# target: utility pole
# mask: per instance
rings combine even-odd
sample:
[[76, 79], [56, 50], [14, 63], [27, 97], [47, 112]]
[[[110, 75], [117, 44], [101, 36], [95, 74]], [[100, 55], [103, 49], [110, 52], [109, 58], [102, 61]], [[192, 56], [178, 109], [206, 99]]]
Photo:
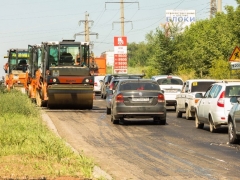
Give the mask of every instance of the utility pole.
[[121, 36], [124, 36], [124, 24], [130, 22], [132, 23], [132, 21], [124, 21], [124, 3], [138, 3], [138, 9], [139, 7], [139, 3], [137, 2], [123, 2], [123, 0], [119, 1], [121, 2], [105, 2], [105, 9], [106, 7], [106, 3], [120, 3], [120, 7], [121, 13], [120, 21], [116, 21], [112, 23], [114, 24], [115, 23], [121, 23]]
[[[98, 33], [90, 32], [89, 22], [90, 24], [90, 21], [93, 25], [93, 21], [92, 20], [88, 20], [89, 15], [86, 11], [85, 16], [85, 20], [81, 20], [79, 21], [79, 25], [80, 27], [81, 23], [84, 23], [85, 27], [83, 28], [86, 29], [82, 32], [74, 34], [74, 38], [76, 38], [77, 35], [84, 35], [85, 37], [85, 42], [90, 42], [90, 40], [89, 36], [92, 35], [96, 35], [98, 39]], [[94, 44], [89, 43], [92, 45]]]
[[221, 13], [222, 11], [222, 0], [217, 0], [217, 12]]
[[216, 0], [210, 0], [210, 19], [214, 17], [217, 11], [217, 9]]
[[210, 0], [210, 19], [214, 17], [215, 16], [218, 11], [219, 13], [222, 12], [222, 0]]

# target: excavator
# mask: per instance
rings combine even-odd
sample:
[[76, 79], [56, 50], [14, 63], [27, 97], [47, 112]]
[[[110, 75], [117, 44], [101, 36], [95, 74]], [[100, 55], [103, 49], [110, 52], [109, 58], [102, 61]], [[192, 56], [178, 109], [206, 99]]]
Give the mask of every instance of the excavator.
[[4, 80], [5, 78], [5, 82], [4, 82], [8, 90], [12, 89], [16, 89], [20, 90], [24, 93], [25, 93], [24, 82], [25, 82], [27, 67], [28, 69], [28, 55], [29, 57], [28, 50], [26, 49], [22, 49], [12, 48], [7, 51], [8, 53], [9, 54], [3, 57], [8, 59], [6, 64], [5, 64], [3, 68], [6, 74]]
[[[94, 76], [91, 75], [89, 65], [90, 67], [90, 63], [89, 42], [76, 42], [73, 40], [64, 40], [59, 42], [54, 41], [42, 42], [41, 45], [41, 62], [32, 60], [38, 65], [34, 67], [30, 65], [30, 69], [35, 73], [36, 85], [31, 87], [36, 88], [35, 93], [36, 104], [39, 106], [46, 106], [51, 109], [57, 108], [86, 109], [92, 109], [93, 105], [93, 96]], [[31, 82], [27, 83], [31, 85]]]

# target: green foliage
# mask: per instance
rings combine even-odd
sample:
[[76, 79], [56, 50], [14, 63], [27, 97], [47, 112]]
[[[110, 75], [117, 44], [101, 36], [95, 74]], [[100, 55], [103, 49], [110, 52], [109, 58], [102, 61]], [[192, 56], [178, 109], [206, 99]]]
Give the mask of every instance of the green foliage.
[[48, 129], [42, 122], [39, 110], [32, 104], [27, 96], [18, 91], [13, 91], [9, 92], [5, 91], [0, 93], [0, 110], [1, 114], [0, 119], [0, 159], [4, 159], [4, 157], [14, 157], [16, 158], [8, 170], [13, 171], [15, 166], [19, 166], [21, 164], [31, 169], [30, 173], [36, 173], [40, 176], [44, 175], [49, 176], [67, 175], [74, 176], [84, 175], [84, 177], [91, 178], [94, 165], [92, 160], [80, 154], [76, 154], [70, 147], [66, 146], [65, 142], [50, 131]]
[[14, 117], [16, 115], [21, 114], [25, 116], [37, 116], [39, 115], [38, 111], [35, 110], [35, 107], [30, 100], [30, 99], [27, 98], [27, 96], [18, 90], [12, 89], [14, 90], [9, 91], [5, 90], [0, 91], [0, 115], [7, 114], [10, 116]]
[[[235, 9], [230, 6], [226, 6], [226, 13], [217, 13], [215, 17], [211, 19], [202, 20], [198, 21], [187, 28], [181, 33], [175, 33], [173, 39], [164, 35], [167, 35], [163, 30], [159, 28], [155, 30], [155, 32], [152, 31], [146, 35], [146, 43], [142, 42], [138, 44], [134, 43], [129, 44], [129, 66], [134, 67], [139, 65], [147, 67], [147, 73], [149, 77], [153, 75], [162, 74], [181, 74], [186, 77], [203, 78], [229, 77], [230, 73], [228, 70], [220, 75], [222, 68], [226, 68], [227, 64], [226, 64], [232, 52], [235, 47], [240, 45], [240, 34], [239, 27], [240, 23], [239, 19], [240, 15], [240, 5]], [[231, 72], [233, 76], [237, 73]], [[240, 0], [236, 1], [239, 5]]]
[[176, 75], [180, 76], [184, 81], [189, 79], [193, 79], [196, 78], [195, 73], [196, 73], [194, 69], [187, 69], [189, 68], [186, 69], [182, 66], [180, 66]]
[[140, 44], [133, 43], [129, 43], [128, 46], [128, 65], [132, 67], [139, 66], [143, 66], [147, 63], [148, 59], [149, 49], [145, 43], [143, 42], [138, 43]]
[[229, 63], [223, 60], [213, 60], [212, 62], [212, 66], [209, 71], [210, 72], [210, 76], [215, 79], [229, 79], [231, 78], [230, 75], [231, 70], [230, 69]]

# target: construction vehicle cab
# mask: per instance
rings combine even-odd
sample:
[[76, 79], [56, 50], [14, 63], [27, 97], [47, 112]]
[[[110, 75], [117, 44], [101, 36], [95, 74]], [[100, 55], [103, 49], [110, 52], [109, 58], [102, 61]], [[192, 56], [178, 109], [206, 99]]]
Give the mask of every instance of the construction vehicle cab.
[[8, 58], [7, 62], [4, 66], [5, 74], [6, 72], [5, 81], [5, 85], [6, 85], [8, 89], [17, 88], [24, 89], [23, 87], [25, 79], [26, 72], [28, 68], [28, 56], [29, 58], [28, 50], [26, 49], [9, 49], [8, 51], [8, 55], [6, 56], [4, 56], [4, 58]]

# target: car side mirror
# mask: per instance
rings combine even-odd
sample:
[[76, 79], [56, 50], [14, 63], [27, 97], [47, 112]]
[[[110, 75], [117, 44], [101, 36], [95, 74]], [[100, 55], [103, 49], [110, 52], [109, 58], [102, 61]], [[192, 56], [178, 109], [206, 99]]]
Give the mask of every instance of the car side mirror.
[[230, 98], [230, 102], [233, 103], [240, 103], [240, 96], [233, 96]]
[[164, 94], [164, 90], [160, 90], [160, 92]]
[[195, 98], [203, 98], [203, 97], [202, 93], [196, 93], [195, 96]]

